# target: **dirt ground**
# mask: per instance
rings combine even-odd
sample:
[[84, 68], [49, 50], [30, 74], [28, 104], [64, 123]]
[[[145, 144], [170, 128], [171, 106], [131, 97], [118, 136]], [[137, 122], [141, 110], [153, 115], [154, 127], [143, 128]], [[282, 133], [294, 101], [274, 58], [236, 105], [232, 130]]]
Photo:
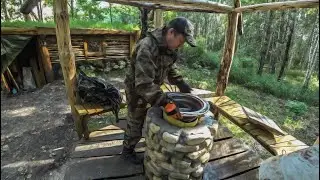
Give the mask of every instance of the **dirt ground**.
[[45, 86], [33, 92], [25, 92], [13, 97], [9, 97], [1, 93], [1, 179], [40, 179], [47, 172], [59, 166], [65, 162], [72, 147], [77, 140], [76, 134], [73, 128], [73, 122], [70, 113], [70, 108], [67, 103], [63, 81], [59, 80]]
[[[63, 80], [57, 80], [49, 84], [32, 92], [23, 92], [15, 96], [11, 96], [1, 93], [1, 179], [15, 180], [26, 179], [46, 179], [62, 180], [66, 168], [68, 163], [69, 156], [78, 139], [74, 126], [66, 96]], [[123, 73], [109, 73], [107, 77], [104, 73], [99, 77], [106, 79], [118, 88], [123, 88]]]

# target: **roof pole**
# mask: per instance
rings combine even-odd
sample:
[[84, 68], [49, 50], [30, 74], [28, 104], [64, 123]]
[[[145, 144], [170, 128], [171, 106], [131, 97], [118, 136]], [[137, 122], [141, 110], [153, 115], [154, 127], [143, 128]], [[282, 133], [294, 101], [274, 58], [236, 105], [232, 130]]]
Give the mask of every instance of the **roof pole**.
[[162, 10], [160, 9], [155, 9], [154, 12], [155, 10], [154, 17], [154, 24], [155, 28], [159, 28], [163, 26], [163, 19]]

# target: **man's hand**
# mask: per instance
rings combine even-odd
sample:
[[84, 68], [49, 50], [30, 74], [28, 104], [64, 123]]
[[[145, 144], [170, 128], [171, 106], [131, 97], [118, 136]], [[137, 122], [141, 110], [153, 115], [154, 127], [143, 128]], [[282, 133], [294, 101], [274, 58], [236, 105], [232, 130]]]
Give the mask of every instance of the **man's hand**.
[[182, 81], [178, 83], [177, 86], [179, 88], [180, 92], [185, 93], [191, 93], [192, 89], [186, 82]]

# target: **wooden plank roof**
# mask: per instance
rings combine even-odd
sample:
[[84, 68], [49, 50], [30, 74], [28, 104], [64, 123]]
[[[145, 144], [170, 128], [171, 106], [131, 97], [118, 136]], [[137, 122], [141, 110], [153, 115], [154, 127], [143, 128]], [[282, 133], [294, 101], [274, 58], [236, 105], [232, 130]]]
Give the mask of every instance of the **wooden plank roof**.
[[[34, 28], [21, 28], [5, 27], [1, 27], [1, 34], [4, 35], [51, 35], [55, 35], [56, 33], [55, 28], [38, 27]], [[101, 35], [106, 34], [125, 35], [129, 35], [137, 33], [135, 32], [126, 31], [120, 30], [110, 30], [106, 29], [86, 28], [77, 29], [72, 28], [73, 29], [70, 29], [72, 35], [97, 35], [101, 34]]]

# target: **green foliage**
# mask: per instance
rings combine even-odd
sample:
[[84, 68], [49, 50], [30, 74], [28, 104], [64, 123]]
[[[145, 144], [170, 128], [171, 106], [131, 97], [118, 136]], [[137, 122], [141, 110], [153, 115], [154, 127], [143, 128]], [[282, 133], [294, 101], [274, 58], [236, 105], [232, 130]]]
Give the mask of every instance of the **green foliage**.
[[212, 70], [217, 69], [219, 64], [218, 61], [217, 57], [215, 53], [208, 53], [204, 50], [203, 45], [204, 47], [204, 38], [198, 38], [197, 41], [197, 47], [192, 47], [188, 45], [185, 46], [182, 51], [183, 55], [184, 58], [186, 63], [189, 67], [197, 69], [201, 69], [206, 68]]
[[301, 115], [305, 114], [306, 110], [307, 112], [308, 107], [305, 103], [297, 101], [292, 101], [290, 100], [286, 102], [285, 106], [288, 110], [296, 115], [300, 116]]
[[[116, 22], [112, 23], [108, 23], [97, 21], [89, 20], [91, 21], [83, 20], [70, 20], [70, 28], [97, 28], [114, 29], [118, 29], [130, 31], [133, 30], [138, 29], [138, 27], [137, 25], [129, 24], [124, 24]], [[52, 21], [44, 22], [30, 21], [24, 22], [26, 21], [12, 21], [10, 22], [1, 22], [1, 27], [11, 27], [24, 28], [43, 27], [55, 27], [55, 23]]]
[[292, 131], [297, 130], [303, 128], [302, 123], [300, 120], [294, 120], [289, 116], [287, 116], [284, 122], [284, 125], [283, 126], [291, 130]]

